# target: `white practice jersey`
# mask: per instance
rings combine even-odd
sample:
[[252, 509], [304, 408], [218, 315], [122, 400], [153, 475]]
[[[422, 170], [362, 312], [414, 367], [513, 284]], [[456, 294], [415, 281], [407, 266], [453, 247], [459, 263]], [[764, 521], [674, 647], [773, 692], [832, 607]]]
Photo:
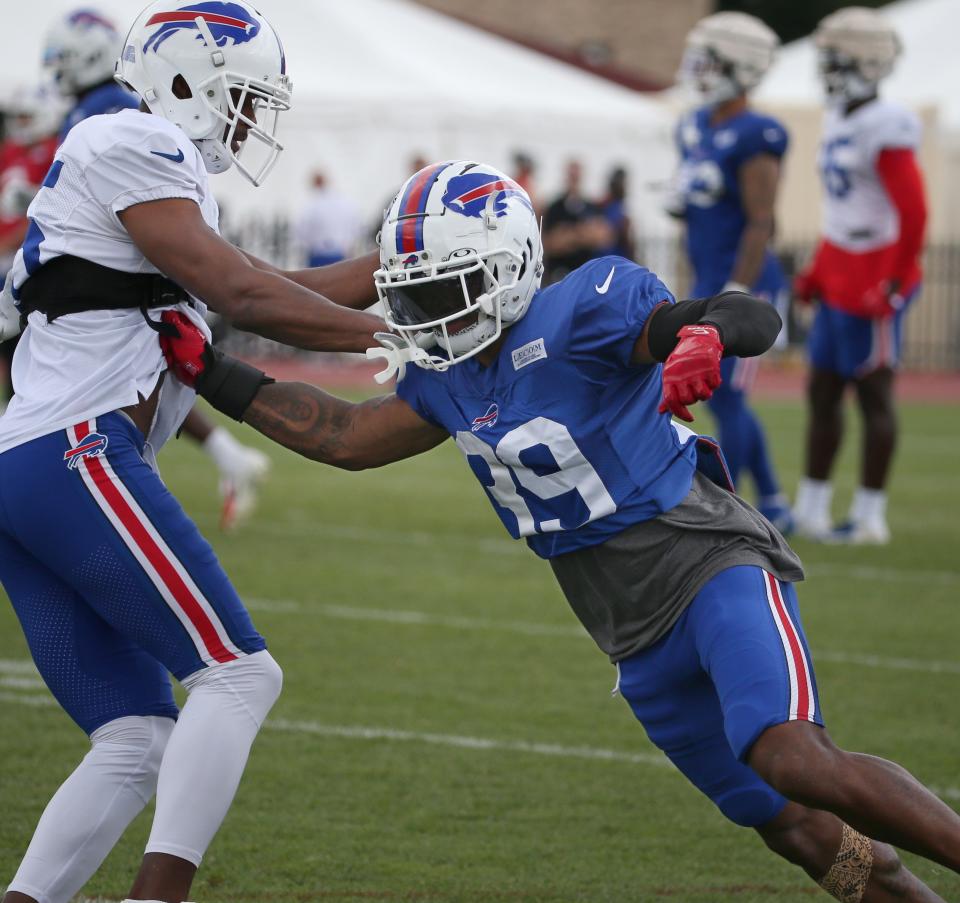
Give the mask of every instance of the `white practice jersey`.
[[[55, 161], [27, 213], [32, 223], [13, 265], [14, 294], [45, 263], [58, 255], [72, 255], [127, 273], [158, 273], [125, 231], [116, 214], [133, 205], [160, 199], [187, 198], [199, 204], [205, 223], [217, 231], [219, 212], [200, 153], [179, 128], [162, 118], [133, 110], [91, 117], [74, 127], [56, 154]], [[151, 395], [166, 367], [156, 332], [145, 322], [139, 308], [115, 310], [94, 310], [63, 315], [48, 323], [45, 314], [33, 312], [13, 358], [12, 373], [15, 395], [0, 421], [0, 451], [136, 402]], [[194, 391], [169, 378], [163, 386], [146, 453], [149, 461], [180, 424], [194, 402]], [[206, 307], [197, 300], [195, 310], [185, 303], [178, 306], [209, 334], [202, 317]]]
[[876, 165], [879, 152], [886, 148], [918, 148], [921, 136], [921, 125], [915, 114], [896, 104], [877, 99], [867, 103], [845, 116], [841, 110], [831, 108], [826, 113], [818, 163], [823, 184], [824, 214], [823, 237], [834, 245], [854, 253], [862, 253], [893, 244], [899, 238], [899, 217], [878, 176]]

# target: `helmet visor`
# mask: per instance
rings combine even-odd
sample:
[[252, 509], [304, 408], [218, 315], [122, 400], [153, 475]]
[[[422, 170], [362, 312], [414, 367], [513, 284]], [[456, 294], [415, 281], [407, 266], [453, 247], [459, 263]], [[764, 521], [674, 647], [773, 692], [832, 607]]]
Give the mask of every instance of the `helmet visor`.
[[407, 283], [397, 282], [385, 286], [386, 300], [395, 323], [402, 326], [428, 326], [461, 313], [467, 313], [475, 308], [475, 299], [484, 292], [483, 272], [480, 268], [464, 272], [459, 272], [428, 280], [420, 280]]

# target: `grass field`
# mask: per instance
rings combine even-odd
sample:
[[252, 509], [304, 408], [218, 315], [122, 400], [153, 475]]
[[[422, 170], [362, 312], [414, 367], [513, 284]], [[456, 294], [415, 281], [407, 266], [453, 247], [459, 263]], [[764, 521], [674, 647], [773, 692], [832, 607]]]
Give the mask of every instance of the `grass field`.
[[[210, 462], [183, 441], [164, 452], [164, 475], [213, 543], [285, 672], [285, 690], [255, 748], [240, 793], [199, 874], [192, 898], [200, 903], [386, 900], [447, 901], [795, 901], [825, 898], [799, 871], [769, 854], [754, 833], [732, 826], [659, 756], [622, 701], [610, 697], [615, 672], [576, 623], [544, 563], [508, 538], [452, 443], [417, 460], [366, 474], [340, 474], [271, 447], [274, 469], [256, 520], [231, 537], [217, 534], [215, 479]], [[829, 728], [839, 744], [898, 760], [956, 806], [960, 805], [960, 656], [960, 482], [955, 474], [960, 435], [956, 408], [913, 406], [903, 411], [903, 437], [891, 499], [892, 546], [881, 549], [828, 548], [797, 542], [810, 576], [799, 592]], [[45, 801], [87, 748], [85, 738], [53, 704], [27, 665], [27, 649], [9, 606], [0, 608], [0, 887], [12, 874]], [[149, 810], [137, 820], [85, 892], [87, 896], [121, 899], [136, 868], [149, 827]], [[801, 406], [791, 402], [761, 406], [787, 486], [794, 486], [800, 461]], [[906, 857], [917, 873], [948, 900], [960, 900], [960, 878], [914, 857]], [[834, 513], [843, 514], [854, 482], [855, 450], [847, 444]]]

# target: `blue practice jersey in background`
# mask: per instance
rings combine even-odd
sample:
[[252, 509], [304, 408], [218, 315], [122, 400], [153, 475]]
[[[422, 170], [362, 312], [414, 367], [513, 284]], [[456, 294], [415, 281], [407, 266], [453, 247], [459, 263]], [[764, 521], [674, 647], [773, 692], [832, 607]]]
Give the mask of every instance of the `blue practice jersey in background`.
[[[787, 148], [788, 136], [783, 126], [773, 118], [748, 110], [726, 120], [716, 127], [710, 125], [710, 109], [704, 108], [685, 116], [678, 125], [676, 137], [681, 160], [680, 186], [686, 201], [687, 248], [695, 278], [691, 296], [706, 297], [717, 293], [730, 278], [746, 221], [741, 204], [738, 171], [744, 163], [761, 153], [782, 157]], [[759, 278], [752, 289], [771, 298], [785, 285], [782, 270], [774, 255], [768, 249]]]
[[139, 105], [139, 99], [132, 93], [116, 83], [111, 81], [92, 89], [84, 94], [66, 116], [58, 139], [62, 143], [69, 131], [78, 123], [92, 116], [118, 112], [124, 109], [136, 109]]
[[662, 391], [660, 364], [634, 367], [629, 362], [635, 343], [655, 306], [674, 298], [655, 274], [619, 256], [595, 259], [535, 295], [524, 318], [510, 327], [496, 359], [486, 368], [473, 357], [440, 372], [409, 366], [396, 391], [420, 416], [450, 433], [488, 494], [503, 523], [514, 538], [525, 537], [536, 554], [546, 558], [599, 543], [633, 525], [675, 507], [688, 493], [696, 463], [694, 433], [672, 424], [669, 415], [657, 413]]

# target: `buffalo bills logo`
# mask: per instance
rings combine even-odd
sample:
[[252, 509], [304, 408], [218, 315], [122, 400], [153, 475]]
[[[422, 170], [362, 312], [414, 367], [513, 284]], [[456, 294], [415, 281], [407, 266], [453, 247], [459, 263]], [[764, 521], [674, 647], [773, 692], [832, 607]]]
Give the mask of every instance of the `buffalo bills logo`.
[[498, 405], [495, 403], [490, 405], [486, 413], [479, 417], [475, 418], [472, 422], [471, 431], [476, 432], [485, 427], [491, 427], [495, 425], [498, 419], [499, 413]]
[[512, 180], [491, 173], [477, 172], [467, 172], [450, 179], [441, 201], [444, 207], [468, 217], [479, 217], [483, 215], [492, 196], [492, 211], [499, 218], [507, 213], [506, 200], [514, 196], [532, 210], [529, 199], [520, 185]]
[[217, 46], [221, 47], [249, 42], [259, 33], [262, 24], [240, 4], [225, 2], [201, 2], [186, 6], [174, 11], [156, 13], [146, 22], [147, 26], [156, 25], [160, 26], [144, 43], [143, 50], [156, 52], [161, 44], [180, 30], [193, 30], [198, 32], [197, 38], [203, 40], [195, 20], [201, 16], [209, 28]]
[[75, 469], [81, 460], [102, 455], [106, 450], [108, 443], [108, 437], [98, 432], [91, 432], [78, 442], [75, 446], [64, 453], [63, 460], [67, 462], [68, 469]]
[[94, 10], [86, 9], [81, 9], [75, 11], [68, 16], [68, 20], [72, 25], [76, 25], [86, 28], [94, 26], [100, 26], [111, 31], [115, 30], [113, 23], [105, 19]]

